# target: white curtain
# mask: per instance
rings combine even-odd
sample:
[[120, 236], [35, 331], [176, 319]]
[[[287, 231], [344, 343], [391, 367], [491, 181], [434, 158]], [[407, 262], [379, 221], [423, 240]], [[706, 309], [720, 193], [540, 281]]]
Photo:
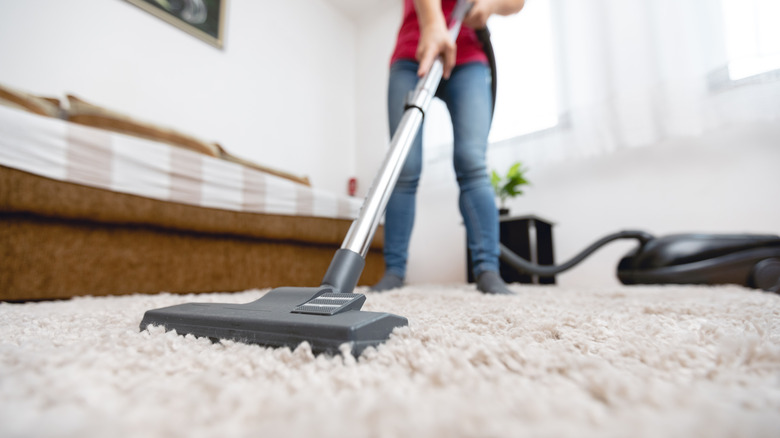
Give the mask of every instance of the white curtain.
[[[780, 119], [780, 81], [770, 76], [734, 83], [728, 81], [726, 44], [721, 0], [551, 0], [553, 31], [557, 56], [559, 125], [549, 130], [499, 142], [492, 146], [491, 161], [511, 162], [518, 159], [530, 165], [575, 157], [590, 156], [622, 148], [651, 145], [667, 139], [699, 136], [708, 131], [725, 125], [751, 121]], [[513, 79], [501, 75], [499, 69], [499, 83]]]

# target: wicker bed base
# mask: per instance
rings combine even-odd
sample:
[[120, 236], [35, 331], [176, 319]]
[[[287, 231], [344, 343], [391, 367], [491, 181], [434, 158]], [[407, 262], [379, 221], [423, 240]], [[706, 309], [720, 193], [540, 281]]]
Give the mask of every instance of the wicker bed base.
[[[56, 181], [0, 166], [0, 300], [56, 299], [82, 295], [96, 295], [169, 292], [176, 293], [230, 291], [281, 286], [317, 286], [350, 225], [350, 220], [254, 214], [211, 209], [166, 202]], [[372, 284], [383, 274], [380, 231], [369, 253], [360, 284]]]

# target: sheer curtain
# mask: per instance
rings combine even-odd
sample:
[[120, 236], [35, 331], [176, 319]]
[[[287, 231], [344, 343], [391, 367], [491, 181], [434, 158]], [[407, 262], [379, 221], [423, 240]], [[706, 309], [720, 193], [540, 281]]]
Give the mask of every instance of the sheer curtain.
[[[520, 160], [530, 165], [575, 157], [589, 156], [624, 148], [650, 145], [667, 139], [698, 136], [712, 129], [729, 124], [760, 120], [777, 120], [780, 116], [780, 80], [763, 80], [733, 83], [721, 77], [729, 62], [725, 39], [723, 6], [720, 0], [550, 0], [558, 89], [559, 124], [551, 129], [494, 143], [491, 154], [493, 163]], [[502, 81], [512, 81], [499, 70], [499, 94]], [[518, 45], [534, 42], [518, 41]], [[498, 57], [512, 54], [496, 53]]]

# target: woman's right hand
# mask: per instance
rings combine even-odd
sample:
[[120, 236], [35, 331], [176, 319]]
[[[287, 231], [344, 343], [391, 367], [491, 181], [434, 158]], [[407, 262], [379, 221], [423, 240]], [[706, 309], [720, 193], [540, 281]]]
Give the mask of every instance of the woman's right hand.
[[447, 79], [455, 65], [456, 57], [456, 49], [455, 42], [450, 39], [448, 28], [442, 9], [440, 0], [414, 0], [420, 28], [420, 37], [416, 53], [416, 58], [419, 63], [418, 76], [422, 77], [427, 74], [436, 58], [441, 54], [443, 61], [443, 77]]
[[416, 58], [419, 63], [418, 76], [423, 77], [430, 69], [437, 56], [441, 55], [443, 62], [443, 78], [447, 79], [455, 65], [456, 57], [456, 47], [455, 42], [451, 40], [445, 21], [442, 19], [441, 21], [437, 20], [424, 25], [421, 23], [420, 38], [416, 54]]

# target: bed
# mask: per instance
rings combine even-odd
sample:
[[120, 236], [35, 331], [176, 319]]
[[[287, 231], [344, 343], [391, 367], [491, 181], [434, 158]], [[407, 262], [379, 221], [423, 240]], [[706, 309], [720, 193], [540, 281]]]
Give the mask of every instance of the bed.
[[[306, 178], [259, 165], [231, 155], [218, 144], [203, 141], [171, 129], [139, 121], [69, 96], [66, 111], [57, 99], [42, 98], [0, 86], [0, 198], [0, 300], [56, 299], [82, 295], [112, 295], [136, 293], [233, 291], [281, 286], [317, 286], [359, 209], [361, 200], [312, 188]], [[372, 284], [382, 276], [382, 233], [378, 231], [369, 251], [360, 284]]]

